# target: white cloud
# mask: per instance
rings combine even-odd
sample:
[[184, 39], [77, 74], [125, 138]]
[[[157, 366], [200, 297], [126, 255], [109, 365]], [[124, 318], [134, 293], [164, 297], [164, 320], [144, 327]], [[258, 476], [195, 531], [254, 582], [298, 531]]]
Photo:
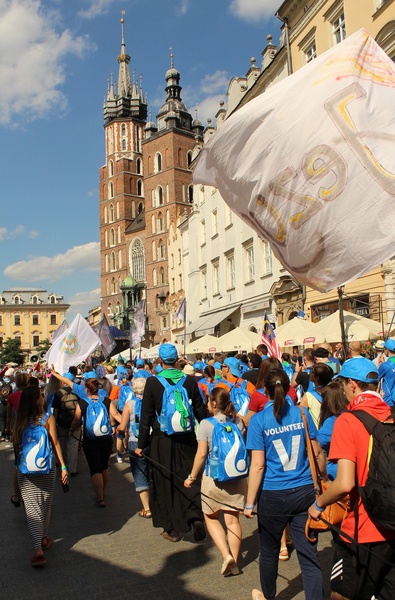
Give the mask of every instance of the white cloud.
[[199, 120], [205, 123], [209, 117], [214, 122], [211, 124], [215, 125], [215, 116], [220, 108], [220, 101], [224, 100], [224, 94], [210, 96], [205, 98], [196, 105]]
[[232, 0], [230, 7], [231, 13], [240, 18], [247, 21], [255, 21], [258, 19], [268, 19], [273, 17], [281, 4], [280, 0]]
[[190, 0], [181, 0], [177, 6], [176, 9], [176, 14], [179, 14], [177, 15], [182, 16], [186, 14], [188, 10], [190, 2]]
[[226, 90], [229, 82], [229, 76], [227, 72], [223, 70], [218, 70], [212, 74], [206, 74], [201, 82], [200, 86], [203, 93], [208, 94], [214, 94], [222, 90]]
[[67, 313], [67, 319], [70, 324], [75, 315], [79, 313], [83, 315], [84, 317], [88, 315], [88, 311], [100, 305], [100, 287], [92, 290], [84, 292], [80, 292], [73, 295], [67, 299], [67, 303], [71, 305]]
[[33, 239], [40, 235], [39, 231], [33, 230], [27, 230], [26, 226], [21, 225], [17, 225], [13, 230], [9, 229], [5, 227], [0, 227], [0, 241], [8, 240], [17, 237], [24, 236]]
[[19, 120], [31, 120], [45, 117], [55, 111], [60, 114], [67, 109], [67, 98], [59, 88], [66, 80], [64, 65], [65, 58], [70, 54], [82, 57], [86, 49], [92, 47], [85, 36], [75, 36], [67, 29], [57, 32], [56, 27], [60, 18], [56, 11], [45, 8], [41, 0], [0, 0], [0, 90], [0, 123], [9, 124]]
[[[123, 8], [126, 4], [125, 0], [84, 0], [88, 5], [86, 9], [81, 10], [78, 12], [78, 16], [88, 19], [92, 19], [97, 17], [108, 13], [112, 8], [115, 4], [119, 4]], [[132, 3], [131, 0], [128, 0], [128, 7]]]
[[22, 280], [26, 282], [51, 281], [56, 281], [73, 274], [81, 275], [84, 272], [99, 272], [100, 263], [99, 242], [91, 242], [81, 246], [76, 246], [68, 250], [63, 254], [58, 254], [52, 257], [42, 256], [32, 257], [27, 260], [17, 262], [7, 266], [2, 273], [9, 278], [16, 280]]

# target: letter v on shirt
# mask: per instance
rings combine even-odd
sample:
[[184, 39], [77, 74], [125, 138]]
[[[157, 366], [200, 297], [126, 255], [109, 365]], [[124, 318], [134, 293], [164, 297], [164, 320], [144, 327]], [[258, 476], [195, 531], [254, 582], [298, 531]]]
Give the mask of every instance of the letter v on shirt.
[[284, 445], [283, 441], [280, 439], [273, 440], [273, 444], [277, 452], [284, 469], [284, 471], [289, 471], [296, 470], [298, 460], [300, 444], [301, 440], [301, 435], [292, 436], [291, 456], [288, 455]]

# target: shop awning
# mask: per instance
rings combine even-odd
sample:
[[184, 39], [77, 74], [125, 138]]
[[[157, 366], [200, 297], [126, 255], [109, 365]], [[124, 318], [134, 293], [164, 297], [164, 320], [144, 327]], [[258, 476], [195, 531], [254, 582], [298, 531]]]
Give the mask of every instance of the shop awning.
[[188, 336], [194, 333], [196, 337], [200, 337], [204, 335], [209, 334], [210, 335], [214, 333], [214, 328], [220, 323], [231, 315], [239, 309], [239, 306], [226, 309], [217, 311], [200, 317], [188, 326], [186, 332]]

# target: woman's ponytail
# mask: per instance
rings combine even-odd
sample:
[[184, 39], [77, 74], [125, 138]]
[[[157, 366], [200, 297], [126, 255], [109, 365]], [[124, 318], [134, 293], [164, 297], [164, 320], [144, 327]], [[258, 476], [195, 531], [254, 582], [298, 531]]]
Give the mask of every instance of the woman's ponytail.
[[264, 387], [270, 399], [274, 401], [273, 410], [274, 415], [277, 421], [279, 421], [281, 416], [282, 410], [286, 402], [286, 395], [288, 392], [290, 384], [289, 379], [283, 368], [279, 369], [273, 369], [267, 372], [264, 381]]

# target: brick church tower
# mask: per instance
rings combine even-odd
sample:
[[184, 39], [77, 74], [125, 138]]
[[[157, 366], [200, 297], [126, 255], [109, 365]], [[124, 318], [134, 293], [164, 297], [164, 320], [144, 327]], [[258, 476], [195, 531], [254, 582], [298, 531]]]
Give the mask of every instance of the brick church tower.
[[[189, 214], [193, 200], [193, 187], [190, 166], [196, 135], [200, 139], [203, 133], [203, 127], [200, 121], [194, 120], [181, 99], [180, 73], [174, 66], [171, 54], [171, 67], [166, 73], [166, 100], [157, 115], [157, 125], [151, 121], [145, 126], [145, 138], [142, 144], [143, 156], [145, 196], [146, 242], [147, 314], [150, 338], [159, 344], [166, 340], [170, 342], [174, 308], [170, 301], [169, 276], [169, 248], [171, 244], [169, 237], [170, 228], [174, 231], [180, 216]], [[179, 296], [183, 296], [183, 290], [179, 289]]]
[[[106, 316], [110, 324], [127, 330], [133, 317], [132, 306], [138, 302], [145, 286], [144, 230], [145, 226], [144, 213], [144, 190], [142, 144], [147, 113], [147, 103], [140, 83], [131, 78], [129, 69], [130, 57], [126, 51], [124, 35], [124, 18], [121, 22], [122, 34], [121, 51], [118, 57], [119, 69], [117, 86], [113, 81], [109, 82], [106, 98], [104, 104], [105, 156], [105, 165], [100, 169], [99, 182], [100, 240], [101, 275], [101, 304], [102, 314]], [[132, 248], [128, 242], [128, 237], [140, 232], [140, 236]], [[137, 277], [133, 278], [132, 265], [132, 255], [137, 256], [134, 265]]]

